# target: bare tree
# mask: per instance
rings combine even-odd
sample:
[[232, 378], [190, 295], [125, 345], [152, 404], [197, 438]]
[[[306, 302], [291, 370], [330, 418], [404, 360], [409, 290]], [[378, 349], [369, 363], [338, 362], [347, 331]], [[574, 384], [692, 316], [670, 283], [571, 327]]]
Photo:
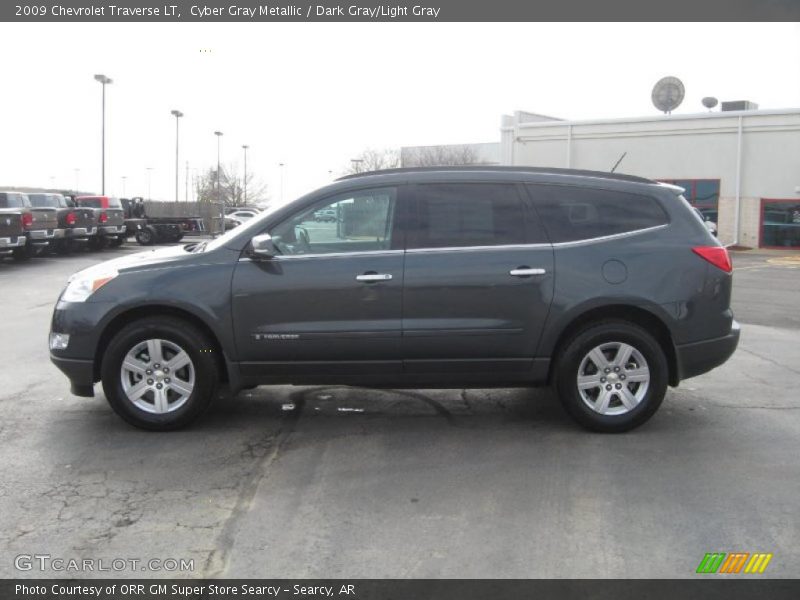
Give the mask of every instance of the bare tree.
[[399, 152], [395, 149], [366, 149], [350, 161], [350, 165], [342, 171], [345, 174], [353, 174], [371, 171], [396, 168], [400, 166], [400, 157]]
[[[219, 182], [219, 195], [226, 206], [236, 207], [244, 205], [244, 190], [245, 182], [236, 163], [220, 167]], [[216, 169], [210, 167], [206, 172], [200, 175], [195, 182], [196, 194], [199, 202], [217, 202], [218, 198]], [[266, 185], [262, 182], [252, 173], [247, 173], [247, 204], [252, 205], [267, 202], [269, 198]]]
[[474, 147], [467, 145], [447, 145], [445, 146], [432, 146], [412, 148], [403, 148], [401, 156], [401, 163], [403, 167], [417, 167], [450, 166], [482, 164]]

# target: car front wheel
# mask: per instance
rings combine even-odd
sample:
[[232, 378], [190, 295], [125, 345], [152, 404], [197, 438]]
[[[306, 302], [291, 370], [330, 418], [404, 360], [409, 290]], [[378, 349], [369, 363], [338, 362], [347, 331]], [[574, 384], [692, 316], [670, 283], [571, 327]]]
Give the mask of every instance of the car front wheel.
[[585, 327], [567, 343], [558, 360], [556, 381], [558, 394], [565, 409], [578, 423], [591, 430], [611, 433], [628, 431], [644, 423], [656, 412], [665, 395], [668, 379], [668, 365], [662, 348], [652, 335], [638, 325], [622, 321], [606, 321]]
[[177, 429], [187, 425], [205, 412], [216, 394], [219, 380], [219, 365], [213, 346], [204, 333], [189, 323], [158, 317], [154, 317], [133, 322], [125, 327], [113, 338], [104, 354], [101, 370], [103, 387], [107, 400], [116, 413], [129, 423], [140, 428], [160, 431]]

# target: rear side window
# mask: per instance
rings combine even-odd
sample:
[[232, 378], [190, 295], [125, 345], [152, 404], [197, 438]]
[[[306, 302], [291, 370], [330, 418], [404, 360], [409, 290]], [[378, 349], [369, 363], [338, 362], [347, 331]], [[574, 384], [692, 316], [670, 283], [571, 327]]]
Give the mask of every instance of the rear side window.
[[426, 248], [490, 246], [526, 243], [524, 212], [522, 202], [514, 185], [502, 184], [459, 183], [455, 184], [418, 184], [414, 193], [417, 203], [417, 214], [410, 231], [409, 248]]
[[86, 198], [78, 198], [78, 205], [84, 207], [98, 208], [102, 208], [102, 203], [100, 198], [96, 197], [90, 197]]
[[583, 240], [630, 232], [666, 224], [668, 220], [668, 216], [656, 199], [652, 197], [609, 190], [570, 186], [528, 185], [529, 189], [534, 198], [537, 212], [552, 242], [557, 243]]

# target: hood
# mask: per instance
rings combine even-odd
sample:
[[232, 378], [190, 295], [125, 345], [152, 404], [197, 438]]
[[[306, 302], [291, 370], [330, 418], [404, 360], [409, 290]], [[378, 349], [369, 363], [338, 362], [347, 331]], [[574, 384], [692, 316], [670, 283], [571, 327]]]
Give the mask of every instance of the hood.
[[121, 273], [157, 266], [164, 266], [184, 260], [194, 255], [184, 250], [184, 246], [173, 246], [140, 252], [106, 261], [75, 273], [72, 277], [79, 275], [100, 274], [115, 270]]

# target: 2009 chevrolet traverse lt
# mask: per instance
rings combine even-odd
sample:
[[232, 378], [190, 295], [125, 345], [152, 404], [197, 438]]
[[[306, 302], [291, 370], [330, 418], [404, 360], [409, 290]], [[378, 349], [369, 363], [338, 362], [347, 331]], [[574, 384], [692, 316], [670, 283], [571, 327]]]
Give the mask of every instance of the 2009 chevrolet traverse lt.
[[[668, 387], [726, 362], [737, 346], [740, 331], [730, 309], [732, 267], [726, 249], [710, 234], [676, 187], [637, 177], [596, 172], [506, 167], [395, 169], [347, 177], [284, 206], [266, 212], [213, 241], [146, 252], [105, 262], [72, 275], [55, 308], [50, 336], [51, 360], [70, 378], [74, 395], [91, 396], [98, 380], [114, 410], [128, 422], [147, 429], [168, 430], [188, 424], [207, 408], [222, 382], [234, 392], [260, 384], [349, 384], [377, 387], [471, 387], [555, 385], [565, 408], [580, 424], [597, 431], [625, 431], [644, 423], [658, 408]], [[314, 217], [322, 211], [336, 216], [322, 221]]]

